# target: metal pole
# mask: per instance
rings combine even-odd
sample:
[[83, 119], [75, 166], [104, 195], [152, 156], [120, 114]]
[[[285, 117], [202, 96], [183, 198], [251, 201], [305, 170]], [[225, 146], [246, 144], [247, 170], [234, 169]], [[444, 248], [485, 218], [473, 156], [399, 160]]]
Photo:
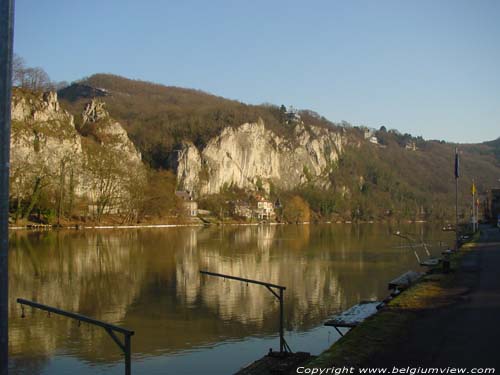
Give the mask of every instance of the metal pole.
[[219, 277], [226, 279], [230, 279], [244, 282], [256, 284], [274, 288], [286, 290], [286, 287], [275, 284], [260, 281], [256, 280], [238, 277], [235, 276], [222, 274], [213, 272], [205, 271], [198, 271], [202, 274]]
[[474, 177], [472, 180], [472, 220], [472, 232], [475, 233], [476, 231], [476, 226], [475, 207], [475, 190]]
[[456, 177], [455, 180], [456, 184], [455, 185], [455, 193], [456, 197], [455, 201], [456, 221], [455, 229], [456, 237], [455, 250], [458, 250], [459, 248], [459, 239], [458, 214], [458, 177]]
[[479, 231], [479, 206], [478, 202], [479, 198], [476, 198], [475, 206], [476, 214], [476, 231]]
[[280, 312], [280, 353], [284, 353], [285, 351], [284, 329], [284, 302], [283, 289], [280, 289], [279, 292]]
[[[91, 318], [87, 316], [71, 312], [36, 302], [20, 298], [18, 298], [17, 303], [21, 304], [23, 310], [24, 306], [28, 306], [45, 311], [66, 317], [98, 326], [103, 328], [122, 351], [125, 356], [125, 375], [131, 375], [131, 337], [135, 332], [103, 321]], [[124, 343], [116, 336], [115, 332], [118, 332], [124, 335]], [[24, 315], [24, 309], [22, 314]]]
[[134, 331], [99, 320], [91, 318], [87, 316], [80, 314], [64, 310], [47, 305], [32, 301], [21, 298], [17, 298], [17, 303], [23, 305], [28, 306], [45, 311], [80, 321], [98, 326], [103, 328], [107, 331], [114, 331], [130, 336], [134, 335]]
[[420, 258], [414, 246], [413, 245], [414, 240], [409, 237], [402, 234], [398, 231], [398, 232], [393, 233], [394, 235], [404, 239], [407, 240], [412, 250], [413, 251], [419, 265], [422, 263]]
[[130, 335], [125, 335], [125, 351], [124, 349], [125, 355], [125, 375], [131, 375], [131, 339]]
[[[292, 353], [291, 349], [286, 342], [284, 335], [284, 292], [286, 289], [286, 287], [270, 283], [244, 278], [228, 275], [213, 272], [205, 271], [200, 270], [199, 272], [206, 275], [224, 278], [225, 279], [230, 279], [239, 281], [249, 283], [265, 286], [278, 300], [280, 304], [280, 321], [279, 325], [280, 345], [280, 354], [287, 353]], [[272, 288], [279, 289], [279, 295], [274, 289]]]
[[459, 171], [459, 161], [458, 148], [455, 148], [455, 201], [456, 221], [455, 230], [456, 236], [455, 241], [456, 239], [455, 246], [455, 250], [458, 251], [459, 247], [459, 238], [458, 217], [458, 181], [460, 172]]
[[0, 0], [0, 375], [8, 375], [8, 244], [9, 184], [10, 156], [10, 128], [11, 106], [12, 64], [12, 59], [14, 11], [14, 0]]

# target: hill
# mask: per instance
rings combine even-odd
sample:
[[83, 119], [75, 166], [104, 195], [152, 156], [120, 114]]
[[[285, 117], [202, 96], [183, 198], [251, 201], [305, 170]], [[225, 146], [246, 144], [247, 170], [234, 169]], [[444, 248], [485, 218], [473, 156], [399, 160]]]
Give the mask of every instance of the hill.
[[[342, 149], [336, 162], [311, 177], [310, 166], [297, 165], [302, 183], [286, 189], [278, 188], [271, 183], [265, 193], [273, 198], [301, 196], [319, 218], [338, 217], [352, 219], [378, 219], [390, 217], [418, 219], [425, 218], [449, 218], [453, 216], [454, 193], [453, 160], [456, 144], [424, 139], [384, 128], [371, 132], [375, 142], [364, 136], [370, 129], [336, 124], [313, 112], [303, 110], [296, 113], [310, 135], [313, 128], [327, 129], [342, 138]], [[143, 156], [143, 160], [154, 169], [176, 169], [179, 160], [177, 153], [182, 149], [184, 142], [191, 142], [203, 159], [203, 151], [228, 128], [237, 129], [244, 123], [256, 124], [262, 122], [273, 137], [297, 143], [296, 122], [284, 108], [272, 105], [249, 105], [196, 90], [166, 86], [105, 74], [96, 74], [59, 91], [62, 105], [72, 113], [79, 113], [90, 97], [99, 96], [107, 104], [110, 114], [122, 124]], [[494, 141], [477, 144], [460, 145], [462, 176], [460, 180], [461, 210], [465, 218], [468, 214], [471, 181], [474, 177], [480, 193], [498, 183], [500, 172], [500, 138]], [[254, 190], [259, 190], [262, 184], [259, 176], [241, 175], [245, 178], [254, 178]], [[224, 186], [224, 193], [243, 187], [232, 181]], [[215, 173], [215, 169], [210, 171], [200, 169], [199, 173]]]
[[[103, 97], [112, 116], [122, 123], [132, 139], [143, 155], [145, 161], [154, 168], [166, 168], [169, 164], [169, 157], [171, 153], [181, 141], [189, 139], [199, 146], [206, 144], [208, 140], [220, 133], [224, 128], [238, 126], [246, 122], [256, 122], [259, 118], [263, 119], [267, 127], [279, 134], [286, 132], [287, 128], [282, 126], [284, 118], [279, 108], [275, 106], [254, 106], [216, 96], [197, 90], [166, 86], [148, 82], [132, 80], [110, 74], [95, 74], [57, 92], [63, 105], [73, 114], [81, 113], [83, 107], [90, 97]], [[329, 124], [326, 120], [315, 117], [314, 121], [325, 126]], [[304, 115], [312, 117], [309, 113]]]

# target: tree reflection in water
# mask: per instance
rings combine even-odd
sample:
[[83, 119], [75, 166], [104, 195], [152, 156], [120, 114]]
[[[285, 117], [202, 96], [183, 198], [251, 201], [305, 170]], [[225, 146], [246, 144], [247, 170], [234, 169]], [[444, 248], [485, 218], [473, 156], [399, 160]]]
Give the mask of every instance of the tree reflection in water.
[[[399, 240], [390, 236], [389, 225], [352, 225], [226, 226], [222, 228], [189, 228], [40, 232], [12, 231], [10, 241], [10, 341], [11, 367], [18, 373], [39, 373], [49, 357], [70, 356], [83, 361], [105, 365], [121, 361], [120, 353], [104, 331], [60, 317], [48, 317], [43, 312], [27, 310], [26, 319], [21, 319], [19, 306], [15, 305], [15, 298], [21, 297], [87, 315], [135, 330], [133, 349], [135, 359], [179, 353], [229, 340], [244, 340], [249, 337], [263, 337], [277, 335], [278, 303], [264, 287], [215, 278], [207, 278], [199, 274], [200, 269], [270, 282], [286, 286], [285, 311], [287, 330], [302, 332], [321, 325], [328, 316], [361, 300], [380, 298], [386, 294], [387, 281], [399, 273], [417, 267], [412, 253], [403, 248], [395, 248]], [[409, 232], [424, 231], [426, 238], [439, 238], [450, 235], [423, 225], [413, 225], [404, 229]]]

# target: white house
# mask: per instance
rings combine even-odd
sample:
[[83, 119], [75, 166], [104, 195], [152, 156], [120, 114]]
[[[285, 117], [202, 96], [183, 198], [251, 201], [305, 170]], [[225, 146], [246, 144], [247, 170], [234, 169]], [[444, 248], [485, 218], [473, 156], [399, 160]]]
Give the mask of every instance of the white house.
[[273, 202], [271, 202], [262, 197], [259, 197], [257, 203], [257, 208], [256, 212], [259, 219], [270, 219], [274, 217], [275, 215], [274, 206]]
[[175, 194], [179, 197], [183, 199], [183, 207], [187, 215], [191, 217], [195, 217], [198, 216], [198, 207], [197, 202], [193, 200], [193, 198], [192, 194], [188, 191], [176, 191]]

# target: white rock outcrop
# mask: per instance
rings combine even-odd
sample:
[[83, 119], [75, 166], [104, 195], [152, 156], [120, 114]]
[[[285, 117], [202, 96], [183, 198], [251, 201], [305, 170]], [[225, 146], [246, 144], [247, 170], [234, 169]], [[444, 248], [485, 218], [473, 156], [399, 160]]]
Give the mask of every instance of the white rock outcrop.
[[177, 176], [179, 189], [193, 191], [199, 195], [216, 194], [225, 186], [234, 186], [250, 190], [261, 188], [269, 191], [271, 184], [282, 189], [290, 189], [309, 181], [321, 186], [327, 186], [329, 182], [327, 177], [342, 151], [344, 140], [342, 133], [335, 130], [298, 124], [293, 128], [293, 137], [280, 136], [267, 129], [262, 121], [255, 123], [246, 123], [236, 128], [225, 128], [220, 135], [210, 140], [201, 151], [192, 142], [184, 142], [177, 159]]
[[[25, 188], [29, 181], [37, 179], [52, 179], [59, 174], [63, 164], [67, 166], [71, 165], [76, 168], [83, 156], [81, 137], [75, 128], [73, 116], [60, 108], [56, 92], [49, 92], [40, 94], [15, 90], [13, 94], [11, 115], [12, 125], [10, 150], [12, 187], [14, 193], [19, 193], [20, 188]], [[80, 190], [78, 194], [84, 194]]]
[[[56, 92], [38, 93], [16, 88], [13, 91], [11, 112], [12, 124], [10, 153], [11, 165], [11, 195], [20, 200], [28, 200], [35, 187], [46, 190], [58, 191], [65, 190], [70, 191], [76, 198], [82, 198], [91, 206], [100, 198], [97, 186], [102, 185], [102, 176], [88, 168], [89, 160], [99, 158], [98, 162], [115, 161], [115, 165], [108, 169], [131, 179], [143, 174], [144, 169], [140, 154], [136, 149], [124, 128], [110, 117], [102, 102], [94, 100], [87, 104], [82, 115], [82, 127], [77, 130], [72, 114], [60, 108]], [[126, 202], [128, 193], [117, 179], [115, 191], [116, 201]]]
[[130, 139], [126, 131], [119, 122], [113, 120], [110, 116], [105, 107], [105, 103], [97, 99], [92, 99], [85, 107], [82, 116], [82, 131], [87, 127], [92, 129], [90, 131], [101, 144], [123, 155], [130, 163], [141, 164], [142, 156]]

